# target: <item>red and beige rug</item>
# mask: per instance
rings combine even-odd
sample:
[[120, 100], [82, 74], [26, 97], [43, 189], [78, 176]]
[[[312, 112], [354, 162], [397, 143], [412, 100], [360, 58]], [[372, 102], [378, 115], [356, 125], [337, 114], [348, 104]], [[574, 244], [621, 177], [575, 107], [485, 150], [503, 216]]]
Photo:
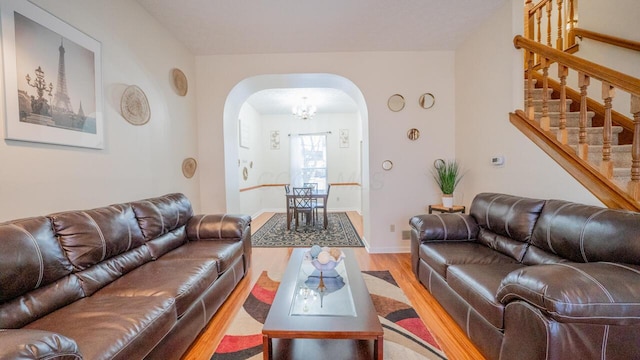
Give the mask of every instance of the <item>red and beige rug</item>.
[[[381, 323], [384, 329], [384, 359], [393, 359], [410, 360], [417, 359], [447, 359], [445, 355], [435, 340], [429, 329], [425, 326], [392, 276], [389, 271], [364, 271], [362, 274], [371, 295]], [[240, 311], [236, 315], [213, 356], [212, 360], [242, 360], [246, 359], [255, 360], [262, 359], [262, 327], [274, 298], [279, 284], [278, 279], [271, 278], [268, 273], [263, 271]]]

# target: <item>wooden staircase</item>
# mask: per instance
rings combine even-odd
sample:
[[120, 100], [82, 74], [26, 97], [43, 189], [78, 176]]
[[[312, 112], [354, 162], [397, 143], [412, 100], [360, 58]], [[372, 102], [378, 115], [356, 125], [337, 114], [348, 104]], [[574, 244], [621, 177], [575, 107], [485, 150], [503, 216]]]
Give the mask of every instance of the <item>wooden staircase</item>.
[[[525, 0], [525, 35], [513, 38], [516, 48], [523, 49], [525, 56], [525, 109], [510, 114], [510, 121], [598, 198], [608, 207], [640, 211], [640, 79], [616, 71], [573, 55], [579, 48], [573, 38], [578, 34], [619, 46], [623, 46], [640, 51], [640, 44], [587, 31], [573, 27], [577, 22], [572, 11], [577, 0], [541, 0], [535, 4], [530, 0]], [[613, 109], [613, 100], [617, 91], [627, 93], [631, 100], [629, 118]], [[589, 97], [589, 87], [592, 79], [599, 82], [602, 102]], [[567, 79], [571, 71], [577, 75], [578, 90], [567, 86]], [[557, 35], [553, 34], [551, 20], [554, 15], [557, 20]], [[570, 18], [564, 18], [563, 4], [569, 10]], [[550, 76], [548, 71], [552, 66], [557, 72]], [[551, 15], [555, 5], [558, 13]], [[572, 26], [565, 31], [564, 23]]]

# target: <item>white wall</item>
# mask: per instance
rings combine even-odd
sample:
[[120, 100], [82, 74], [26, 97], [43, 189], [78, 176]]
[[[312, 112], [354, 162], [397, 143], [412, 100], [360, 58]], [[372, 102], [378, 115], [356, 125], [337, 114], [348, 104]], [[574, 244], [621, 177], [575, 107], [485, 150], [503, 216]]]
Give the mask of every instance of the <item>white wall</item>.
[[[456, 50], [456, 155], [468, 172], [461, 184], [465, 204], [469, 204], [478, 192], [500, 192], [539, 198], [556, 198], [598, 205], [603, 204], [509, 122], [509, 112], [523, 108], [523, 63], [521, 51], [514, 48], [512, 40], [516, 34], [522, 34], [522, 3], [508, 1]], [[495, 155], [503, 155], [506, 159], [505, 166], [497, 167], [490, 165], [490, 158]]]
[[[290, 183], [290, 134], [331, 132], [327, 136], [328, 183], [361, 183], [359, 150], [361, 137], [360, 130], [360, 118], [357, 113], [322, 113], [320, 109], [318, 114], [310, 121], [295, 120], [291, 115], [260, 115], [246, 102], [240, 110], [240, 119], [250, 121], [252, 138], [250, 149], [239, 148], [241, 165], [239, 171], [246, 166], [250, 176], [245, 182], [240, 172], [240, 190], [261, 185], [285, 184]], [[255, 215], [265, 211], [285, 212], [284, 190], [282, 186], [272, 186], [242, 191], [240, 195], [240, 212]], [[361, 211], [361, 186], [348, 186], [340, 185], [331, 187], [328, 203], [328, 211], [344, 211], [348, 210]], [[349, 129], [350, 141], [349, 147], [341, 148], [339, 144], [339, 129]], [[280, 133], [280, 145], [278, 149], [271, 149], [270, 139], [272, 130]]]
[[[0, 221], [71, 209], [83, 209], [156, 196], [171, 192], [183, 192], [190, 198], [196, 210], [200, 208], [199, 187], [199, 170], [192, 179], [183, 178], [181, 165], [184, 158], [197, 156], [196, 134], [197, 130], [195, 99], [195, 58], [134, 1], [122, 0], [101, 1], [97, 0], [36, 0], [35, 3], [102, 43], [102, 73], [104, 100], [105, 150], [97, 150], [0, 140]], [[137, 127], [129, 124], [119, 115], [120, 97], [125, 87], [132, 84], [138, 85], [147, 95], [151, 109], [151, 120], [147, 125]], [[191, 82], [187, 97], [179, 97], [170, 85], [170, 72], [173, 67], [180, 68]], [[4, 85], [0, 90], [3, 105], [0, 118], [4, 124]], [[4, 139], [4, 127], [0, 127], [0, 136]]]
[[[440, 195], [432, 180], [429, 169], [435, 158], [451, 158], [454, 153], [454, 53], [444, 52], [403, 52], [335, 53], [219, 56], [196, 57], [198, 80], [198, 110], [200, 159], [206, 159], [201, 176], [201, 201], [206, 212], [235, 206], [224, 202], [224, 188], [212, 185], [225, 183], [224, 156], [223, 118], [227, 96], [238, 83], [250, 77], [268, 74], [312, 74], [323, 73], [336, 74], [352, 81], [364, 95], [368, 112], [368, 130], [362, 131], [365, 135], [364, 152], [368, 151], [370, 171], [367, 175], [370, 186], [362, 191], [370, 194], [370, 204], [363, 197], [363, 210], [367, 240], [372, 252], [407, 251], [410, 242], [401, 240], [400, 230], [408, 229], [409, 218], [413, 215], [425, 212], [428, 204], [439, 202]], [[387, 109], [387, 99], [396, 92], [405, 96], [407, 104], [404, 110], [396, 113]], [[418, 106], [418, 97], [425, 92], [434, 93], [437, 104], [427, 111]], [[406, 132], [414, 127], [420, 130], [422, 136], [416, 141], [407, 140]], [[394, 161], [393, 171], [383, 172], [380, 164], [387, 159]], [[395, 225], [396, 232], [390, 232], [390, 225]]]

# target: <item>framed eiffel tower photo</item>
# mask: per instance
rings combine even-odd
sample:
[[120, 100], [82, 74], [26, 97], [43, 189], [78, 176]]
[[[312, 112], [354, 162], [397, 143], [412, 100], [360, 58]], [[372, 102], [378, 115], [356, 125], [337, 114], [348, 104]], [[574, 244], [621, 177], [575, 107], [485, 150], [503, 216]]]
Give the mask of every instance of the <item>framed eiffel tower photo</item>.
[[0, 2], [5, 90], [5, 139], [11, 140], [35, 142], [100, 149], [104, 148], [103, 100], [101, 72], [101, 43], [37, 6], [25, 0], [13, 0]]

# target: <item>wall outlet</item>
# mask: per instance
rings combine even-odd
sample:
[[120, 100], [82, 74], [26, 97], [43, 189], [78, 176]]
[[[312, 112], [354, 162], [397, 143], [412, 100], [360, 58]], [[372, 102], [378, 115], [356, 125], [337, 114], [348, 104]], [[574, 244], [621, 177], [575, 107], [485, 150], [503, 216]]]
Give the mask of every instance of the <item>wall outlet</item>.
[[409, 230], [403, 230], [402, 233], [402, 240], [410, 240], [411, 236], [411, 231]]
[[390, 232], [395, 232], [395, 225], [393, 224], [391, 225], [390, 226]]

